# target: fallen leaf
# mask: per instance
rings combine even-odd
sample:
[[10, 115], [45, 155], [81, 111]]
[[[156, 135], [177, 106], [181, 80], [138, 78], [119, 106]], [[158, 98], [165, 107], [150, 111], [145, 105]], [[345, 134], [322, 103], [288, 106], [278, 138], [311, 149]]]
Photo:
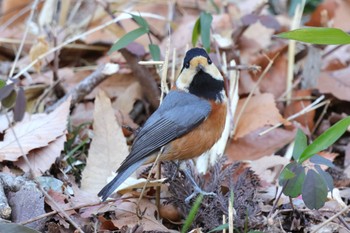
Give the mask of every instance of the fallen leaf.
[[319, 79], [318, 86], [318, 90], [322, 93], [330, 93], [337, 98], [341, 100], [350, 101], [350, 81], [348, 77], [350, 70], [349, 66], [347, 68], [339, 70], [328, 72], [321, 72], [321, 75]]
[[[30, 117], [26, 118], [21, 122], [17, 123], [13, 128], [18, 140], [17, 142], [16, 138], [13, 134], [11, 129], [6, 130], [4, 140], [0, 142], [0, 162], [4, 160], [15, 161], [25, 153], [26, 155], [29, 151], [46, 146], [57, 138], [64, 134], [67, 126], [67, 119], [69, 112], [71, 98], [69, 98], [64, 102], [59, 107], [49, 114], [34, 114]], [[18, 143], [21, 145], [21, 149], [18, 145]]]
[[[286, 118], [300, 111], [311, 104], [310, 100], [304, 99], [306, 100], [295, 100], [293, 101], [285, 108], [284, 115]], [[315, 110], [313, 110], [294, 119], [294, 120], [298, 122], [302, 125], [306, 127], [311, 131], [313, 129], [314, 125], [314, 118], [316, 113]], [[310, 97], [311, 95], [311, 89], [309, 90], [294, 90], [293, 93], [293, 97]]]
[[123, 135], [121, 127], [118, 124], [114, 115], [114, 111], [111, 105], [110, 100], [105, 93], [101, 91], [96, 97], [95, 101], [94, 120], [93, 126], [94, 134], [89, 151], [89, 156], [87, 160], [87, 164], [82, 174], [82, 179], [81, 186], [82, 190], [95, 194], [99, 192], [102, 187], [106, 184], [107, 178], [111, 176], [112, 172], [116, 170], [124, 159], [128, 154], [128, 149], [125, 138]]
[[333, 0], [327, 0], [322, 3], [318, 5], [316, 9], [311, 15], [309, 21], [305, 23], [306, 26], [321, 27], [330, 27], [329, 23], [331, 22], [335, 15], [335, 12], [338, 7], [338, 5], [337, 1]]
[[142, 98], [142, 89], [140, 84], [138, 83], [140, 82], [134, 82], [125, 89], [125, 90], [118, 98], [113, 104], [113, 106], [116, 106], [123, 114], [128, 115], [131, 111], [133, 108], [134, 104], [136, 100], [141, 100]]
[[[49, 48], [49, 44], [48, 43], [43, 36], [41, 36], [37, 38], [37, 43], [33, 44], [33, 45], [30, 50], [29, 55], [30, 58], [32, 62], [37, 59], [43, 54], [47, 52]], [[35, 72], [40, 72], [40, 71], [42, 63], [40, 60], [35, 64], [34, 65], [34, 69], [37, 71]]]
[[[120, 229], [124, 226], [128, 226], [130, 228], [134, 227], [136, 224], [140, 224], [143, 228], [144, 232], [150, 231], [171, 232], [177, 232], [179, 231], [174, 231], [167, 228], [162, 224], [162, 222], [157, 220], [154, 213], [157, 213], [157, 207], [151, 201], [147, 199], [141, 199], [138, 205], [138, 198], [130, 199], [125, 201], [118, 205], [118, 208], [115, 212], [116, 220], [112, 220], [113, 224]], [[136, 211], [136, 206], [139, 205], [139, 207], [143, 214], [141, 219], [137, 216]]]
[[[281, 115], [276, 107], [275, 101], [273, 95], [269, 93], [264, 94], [256, 95], [251, 98], [246, 106], [237, 126], [235, 135], [235, 139], [244, 137], [246, 135], [264, 126], [273, 125], [286, 121]], [[237, 119], [237, 114], [241, 112], [242, 107], [246, 101], [246, 97], [238, 101], [238, 104], [235, 119]]]
[[233, 141], [227, 145], [225, 153], [230, 161], [245, 160], [253, 160], [258, 159], [264, 156], [270, 155], [275, 153], [275, 152], [283, 147], [294, 139], [296, 133], [295, 129], [291, 131], [279, 128], [272, 131], [262, 136], [259, 136], [259, 133], [267, 129], [267, 127], [262, 127], [260, 129], [248, 134], [244, 137]]
[[278, 166], [282, 167], [281, 168], [289, 163], [290, 161], [288, 158], [280, 156], [275, 155], [271, 155], [269, 156], [265, 156], [256, 160], [253, 161], [249, 164], [251, 168], [260, 178], [260, 179], [265, 181], [271, 184], [278, 175], [276, 172], [280, 172], [280, 170], [276, 169], [273, 172], [269, 169]]
[[[46, 170], [50, 169], [51, 165], [55, 163], [56, 157], [57, 159], [60, 155], [62, 150], [63, 150], [65, 141], [66, 141], [66, 136], [62, 135], [54, 141], [49, 144], [48, 146], [30, 151], [28, 157], [29, 162], [33, 171], [36, 176], [41, 176]], [[30, 168], [23, 158], [21, 157], [17, 162], [16, 160], [15, 165], [21, 168], [23, 171], [28, 172]]]

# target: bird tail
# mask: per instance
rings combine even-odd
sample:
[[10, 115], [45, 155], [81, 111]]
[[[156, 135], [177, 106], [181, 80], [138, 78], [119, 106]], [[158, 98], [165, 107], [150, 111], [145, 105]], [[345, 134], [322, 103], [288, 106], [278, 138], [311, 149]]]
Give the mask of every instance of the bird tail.
[[[105, 201], [121, 184], [134, 172], [141, 166], [146, 158], [145, 158], [133, 164], [126, 169], [121, 171], [118, 171], [118, 173], [114, 179], [107, 184], [98, 194], [99, 197], [101, 197], [102, 201]], [[117, 169], [120, 170], [120, 169], [121, 168]]]

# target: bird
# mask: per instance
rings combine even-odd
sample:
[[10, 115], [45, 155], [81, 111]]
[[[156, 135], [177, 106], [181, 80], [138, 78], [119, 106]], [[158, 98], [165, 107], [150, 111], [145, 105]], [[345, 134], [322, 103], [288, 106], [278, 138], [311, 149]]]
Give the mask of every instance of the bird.
[[186, 52], [181, 70], [173, 88], [167, 94], [158, 108], [147, 120], [138, 132], [132, 145], [129, 154], [117, 170], [114, 179], [107, 184], [97, 195], [104, 201], [133, 173], [142, 165], [153, 163], [162, 148], [158, 161], [182, 161], [190, 159], [197, 159], [204, 155], [213, 162], [219, 153], [217, 147], [223, 141], [227, 140], [229, 128], [227, 98], [225, 93], [224, 80], [220, 72], [207, 53], [203, 48], [192, 48]]

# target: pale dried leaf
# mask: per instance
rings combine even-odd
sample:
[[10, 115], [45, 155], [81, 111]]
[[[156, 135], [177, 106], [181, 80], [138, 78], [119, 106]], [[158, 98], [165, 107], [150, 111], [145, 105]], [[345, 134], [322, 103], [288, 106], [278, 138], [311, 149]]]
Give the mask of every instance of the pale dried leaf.
[[19, 142], [23, 150], [23, 152], [27, 154], [29, 151], [46, 146], [60, 136], [63, 135], [67, 127], [67, 118], [69, 113], [71, 98], [69, 98], [64, 102], [59, 107], [49, 114], [34, 114], [30, 117], [25, 119], [21, 122], [17, 123], [13, 128], [15, 132], [18, 139], [18, 142], [13, 134], [11, 129], [7, 129], [4, 139], [0, 144], [0, 161], [7, 160], [11, 161], [15, 161], [22, 155], [21, 150], [18, 145]]
[[330, 93], [337, 98], [341, 100], [350, 101], [350, 82], [348, 77], [350, 70], [349, 68], [344, 68], [346, 69], [343, 69], [331, 72], [321, 72], [321, 76], [320, 76], [318, 84], [318, 88], [321, 93]]
[[[62, 135], [54, 141], [52, 142], [47, 146], [43, 148], [37, 149], [29, 152], [28, 159], [35, 175], [37, 176], [41, 176], [46, 170], [48, 170], [55, 161], [60, 155], [62, 150], [63, 150], [65, 141], [66, 141], [66, 136]], [[25, 162], [23, 158], [21, 158], [14, 164], [19, 167], [24, 171], [27, 172], [29, 171], [29, 166]]]
[[96, 97], [95, 104], [93, 130], [94, 128], [94, 136], [92, 140], [89, 152], [89, 156], [87, 160], [87, 164], [82, 175], [82, 184], [81, 186], [83, 190], [92, 193], [97, 194], [106, 183], [107, 179], [111, 174], [114, 171], [118, 168], [120, 164], [128, 154], [128, 149], [125, 138], [120, 127], [117, 122], [114, 113], [110, 100], [104, 92], [100, 92]]
[[[251, 98], [248, 103], [238, 123], [236, 131], [235, 138], [241, 138], [250, 133], [262, 127], [270, 125], [274, 125], [280, 123], [285, 122], [285, 119], [281, 115], [277, 109], [273, 95], [269, 93], [264, 94], [256, 95]], [[236, 114], [241, 111], [242, 107], [246, 100], [246, 98], [239, 100], [237, 108]]]
[[[38, 37], [38, 39], [37, 43], [33, 44], [33, 45], [30, 50], [29, 55], [30, 58], [32, 62], [33, 61], [37, 59], [43, 54], [47, 52], [49, 48], [49, 44], [48, 43], [45, 39], [44, 37]], [[37, 72], [39, 72], [42, 64], [40, 60], [35, 64], [34, 63], [34, 67]]]
[[117, 106], [117, 107], [123, 114], [128, 115], [131, 111], [133, 108], [135, 101], [139, 99], [139, 100], [142, 99], [142, 94], [141, 85], [138, 83], [140, 82], [134, 82], [134, 83], [127, 87], [127, 88], [118, 98], [113, 105], [113, 106]]
[[[138, 224], [142, 225], [144, 232], [152, 231], [159, 232], [177, 232], [179, 231], [174, 231], [166, 228], [161, 222], [156, 219], [155, 214], [157, 211], [157, 207], [151, 201], [147, 199], [141, 199], [138, 205], [138, 198], [130, 199], [119, 204], [118, 208], [115, 212], [116, 220], [112, 220], [113, 224], [120, 229], [124, 226], [131, 228]], [[139, 205], [140, 210], [144, 211], [142, 219], [138, 218], [136, 214], [136, 206]]]
[[253, 160], [258, 159], [264, 156], [273, 154], [287, 144], [294, 140], [296, 132], [295, 128], [293, 131], [278, 128], [264, 135], [260, 136], [259, 137], [259, 133], [263, 131], [268, 127], [264, 127], [251, 133], [250, 133], [244, 137], [234, 141], [227, 145], [226, 152], [227, 157], [232, 161], [243, 160]]

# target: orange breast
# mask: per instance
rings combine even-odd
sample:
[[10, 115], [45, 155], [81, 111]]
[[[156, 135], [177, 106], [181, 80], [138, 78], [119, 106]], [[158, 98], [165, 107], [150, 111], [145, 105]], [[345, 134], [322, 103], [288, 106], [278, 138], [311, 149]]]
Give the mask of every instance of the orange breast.
[[212, 110], [207, 119], [205, 120], [198, 126], [190, 132], [179, 138], [173, 141], [166, 146], [163, 153], [160, 157], [160, 160], [164, 161], [169, 160], [182, 160], [194, 158], [200, 155], [211, 148], [219, 139], [224, 129], [227, 111], [226, 103], [216, 103], [211, 100]]

